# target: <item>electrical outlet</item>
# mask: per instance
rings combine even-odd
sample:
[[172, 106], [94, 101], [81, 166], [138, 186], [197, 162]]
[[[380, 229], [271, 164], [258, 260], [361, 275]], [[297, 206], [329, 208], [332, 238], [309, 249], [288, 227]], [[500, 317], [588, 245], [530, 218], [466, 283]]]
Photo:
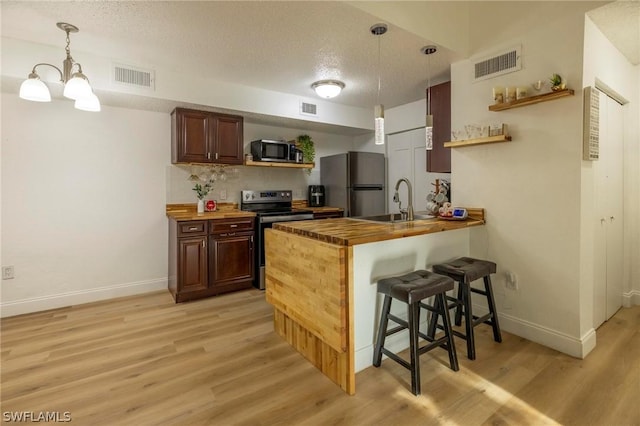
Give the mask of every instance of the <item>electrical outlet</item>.
[[13, 279], [14, 277], [14, 266], [5, 266], [7, 267], [2, 267], [2, 279], [4, 280]]
[[514, 290], [518, 290], [518, 282], [516, 274], [512, 272], [505, 272], [506, 281], [504, 286], [508, 289]]
[[227, 198], [227, 193], [226, 189], [221, 189], [220, 192], [220, 199], [222, 200], [226, 200]]

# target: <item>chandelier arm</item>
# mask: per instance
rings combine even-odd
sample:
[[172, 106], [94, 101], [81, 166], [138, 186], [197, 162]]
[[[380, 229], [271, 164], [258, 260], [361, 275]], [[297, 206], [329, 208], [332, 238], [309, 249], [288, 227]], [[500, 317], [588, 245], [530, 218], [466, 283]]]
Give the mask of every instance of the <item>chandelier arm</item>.
[[63, 73], [57, 66], [47, 63], [39, 63], [35, 65], [34, 65], [32, 70], [32, 74], [36, 74], [36, 69], [38, 66], [45, 65], [53, 68], [58, 71], [58, 72], [60, 75], [60, 81], [63, 83], [65, 83], [64, 76], [63, 78]]

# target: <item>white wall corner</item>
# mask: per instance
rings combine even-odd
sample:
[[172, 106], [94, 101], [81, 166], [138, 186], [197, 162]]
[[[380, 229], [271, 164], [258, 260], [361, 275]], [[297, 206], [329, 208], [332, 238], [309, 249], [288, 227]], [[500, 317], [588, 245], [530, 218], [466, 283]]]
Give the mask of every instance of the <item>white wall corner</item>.
[[[499, 323], [502, 330], [558, 351], [573, 357], [583, 359], [596, 346], [596, 337], [594, 329], [588, 330], [580, 339], [561, 332], [527, 321], [502, 313], [498, 313]], [[473, 304], [474, 314], [481, 315], [488, 313], [487, 307]]]
[[632, 290], [628, 292], [623, 294], [622, 306], [625, 308], [631, 308], [629, 307], [640, 305], [640, 290]]

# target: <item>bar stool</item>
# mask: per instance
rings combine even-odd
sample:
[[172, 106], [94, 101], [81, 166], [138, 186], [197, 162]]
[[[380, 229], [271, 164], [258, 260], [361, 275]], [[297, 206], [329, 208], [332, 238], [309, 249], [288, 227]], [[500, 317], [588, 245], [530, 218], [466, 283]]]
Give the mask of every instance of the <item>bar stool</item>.
[[[447, 306], [447, 302], [445, 298], [446, 292], [454, 288], [454, 281], [448, 277], [423, 270], [418, 270], [402, 276], [388, 278], [378, 281], [377, 292], [385, 295], [376, 342], [374, 350], [373, 365], [379, 368], [383, 353], [393, 360], [411, 371], [411, 386], [413, 395], [419, 395], [421, 391], [420, 382], [419, 356], [437, 347], [442, 347], [448, 351], [451, 370], [455, 371], [459, 369]], [[408, 328], [410, 339], [410, 363], [384, 347], [386, 337]], [[436, 312], [443, 317], [443, 325], [444, 335], [436, 339], [434, 332], [430, 337], [419, 331], [420, 311], [422, 307], [434, 313], [433, 317], [437, 318]], [[392, 298], [408, 304], [408, 321], [405, 321], [390, 313]], [[390, 330], [386, 330], [390, 319], [400, 325]], [[422, 301], [434, 295], [436, 300], [432, 306]], [[431, 342], [423, 347], [419, 346], [419, 337]]]
[[[472, 360], [476, 359], [475, 348], [474, 327], [483, 323], [491, 325], [493, 330], [494, 341], [502, 343], [502, 340], [491, 282], [490, 275], [496, 272], [496, 263], [467, 257], [461, 257], [450, 262], [433, 265], [433, 271], [451, 278], [458, 282], [458, 292], [457, 297], [446, 296], [447, 300], [453, 302], [447, 305], [449, 309], [456, 308], [455, 324], [460, 327], [463, 314], [465, 318], [465, 334], [454, 329], [453, 334], [466, 340], [468, 358]], [[476, 293], [486, 296], [489, 313], [481, 317], [473, 315], [471, 293]], [[437, 322], [438, 313], [434, 313], [435, 320], [430, 321], [427, 334], [433, 338], [436, 328], [442, 328]], [[484, 282], [484, 290], [473, 288], [470, 283], [481, 278]]]

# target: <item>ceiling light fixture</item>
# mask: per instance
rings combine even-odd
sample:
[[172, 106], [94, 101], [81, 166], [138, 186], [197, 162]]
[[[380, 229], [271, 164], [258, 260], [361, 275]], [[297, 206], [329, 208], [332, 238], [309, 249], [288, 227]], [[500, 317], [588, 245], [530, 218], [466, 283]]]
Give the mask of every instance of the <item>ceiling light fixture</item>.
[[381, 60], [380, 36], [387, 32], [387, 24], [380, 23], [372, 26], [370, 30], [373, 35], [378, 36], [378, 73], [377, 104], [374, 109], [374, 141], [376, 145], [384, 145], [385, 141], [384, 124], [384, 108], [380, 101], [381, 77], [381, 68], [380, 64]]
[[[45, 65], [56, 69], [60, 75], [60, 80], [64, 85], [63, 95], [75, 101], [74, 108], [87, 111], [100, 111], [100, 103], [89, 84], [88, 79], [82, 72], [82, 68], [80, 63], [75, 62], [70, 53], [70, 41], [69, 34], [78, 32], [79, 30], [76, 26], [66, 23], [60, 22], [55, 25], [66, 33], [66, 57], [63, 61], [63, 70], [49, 63], [39, 63], [34, 66], [27, 79], [21, 85], [19, 95], [22, 99], [39, 102], [51, 102], [51, 97], [50, 92], [47, 86], [41, 81], [39, 76], [36, 71], [37, 67]], [[74, 73], [74, 66], [78, 67]]]
[[344, 90], [345, 85], [343, 82], [336, 80], [322, 80], [314, 82], [311, 86], [315, 91], [317, 95], [323, 98], [329, 99], [338, 96], [341, 92], [343, 88]]
[[433, 115], [431, 115], [431, 111], [430, 107], [431, 101], [431, 88], [430, 77], [431, 73], [430, 66], [430, 55], [437, 51], [437, 47], [433, 45], [424, 46], [421, 50], [423, 54], [427, 55], [427, 73], [428, 77], [427, 82], [427, 92], [425, 128], [425, 146], [426, 150], [433, 150]]

